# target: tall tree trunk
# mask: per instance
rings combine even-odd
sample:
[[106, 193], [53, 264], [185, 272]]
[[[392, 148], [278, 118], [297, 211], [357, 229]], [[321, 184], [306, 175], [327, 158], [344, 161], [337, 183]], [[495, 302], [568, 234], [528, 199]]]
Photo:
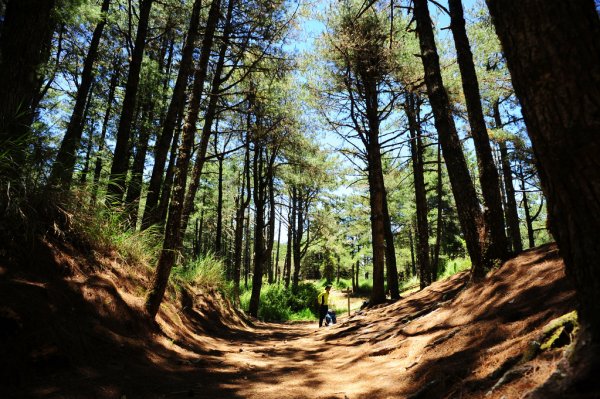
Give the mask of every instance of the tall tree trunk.
[[417, 122], [416, 114], [419, 112], [419, 106], [416, 102], [413, 94], [407, 93], [405, 104], [405, 109], [409, 122], [410, 142], [413, 170], [415, 193], [417, 225], [417, 260], [419, 265], [420, 285], [421, 290], [432, 283], [429, 259], [429, 229], [427, 215], [428, 214], [426, 193], [424, 177], [423, 150], [420, 127]]
[[436, 281], [439, 269], [439, 258], [443, 225], [443, 208], [442, 204], [443, 196], [442, 164], [441, 155], [441, 149], [438, 141], [437, 150], [437, 182], [436, 186], [437, 198], [437, 206], [436, 229], [436, 234], [434, 252], [432, 267], [432, 281]]
[[101, 8], [102, 17], [94, 30], [86, 58], [85, 59], [81, 76], [81, 81], [76, 96], [75, 105], [64, 137], [54, 164], [50, 178], [50, 184], [59, 184], [64, 188], [68, 189], [70, 185], [77, 156], [76, 155], [81, 139], [85, 121], [84, 112], [86, 105], [88, 96], [92, 86], [94, 76], [93, 67], [97, 57], [99, 45], [106, 22], [106, 19], [110, 4], [110, 0], [103, 0]]
[[276, 251], [275, 266], [276, 276], [276, 280], [279, 284], [281, 281], [281, 272], [279, 266], [280, 245], [281, 236], [282, 220], [281, 218], [279, 219], [278, 228], [277, 246]]
[[291, 278], [291, 272], [292, 254], [293, 250], [292, 247], [294, 231], [293, 227], [295, 223], [295, 206], [293, 202], [292, 196], [290, 196], [290, 208], [288, 220], [288, 224], [287, 245], [285, 263], [284, 269], [285, 283], [285, 287], [288, 288], [290, 284]]
[[[89, 172], [89, 166], [93, 144], [94, 138], [94, 132], [95, 122], [92, 117], [89, 124], [89, 132], [87, 146], [86, 150], [86, 154], [84, 158], [84, 165], [81, 173], [80, 180], [80, 185], [84, 185], [87, 180], [87, 175]], [[91, 106], [91, 100], [93, 93], [94, 87], [92, 86], [87, 100], [83, 118], [83, 124], [88, 119], [90, 104]]]
[[102, 159], [105, 146], [105, 141], [112, 110], [116, 88], [119, 78], [119, 65], [118, 60], [115, 56], [113, 63], [111, 79], [109, 85], [109, 89], [106, 108], [103, 119], [101, 134], [98, 145], [97, 154], [95, 163], [93, 183], [91, 198], [91, 203], [94, 204], [96, 203], [97, 194], [99, 186], [99, 182], [101, 174], [103, 161]]
[[487, 260], [483, 258], [483, 248], [486, 238], [480, 239], [487, 231], [470, 174], [468, 169], [454, 122], [448, 97], [443, 84], [436, 45], [427, 3], [427, 0], [414, 0], [414, 15], [416, 20], [422, 59], [425, 72], [425, 80], [431, 107], [434, 115], [436, 127], [446, 163], [451, 185], [455, 200], [460, 223], [472, 265], [471, 273], [473, 278], [481, 278], [490, 265]]
[[[536, 157], [543, 190], [548, 202], [550, 229], [559, 246], [569, 276], [576, 286], [579, 303], [580, 335], [571, 362], [574, 367], [592, 366], [585, 370], [580, 370], [579, 381], [598, 388], [598, 377], [600, 370], [600, 269], [600, 159], [600, 106], [598, 100], [600, 95], [600, 21], [592, 0], [549, 2], [541, 0], [509, 1], [487, 0], [488, 6], [505, 54], [515, 90], [520, 103]], [[581, 382], [579, 389], [584, 389], [586, 384]]]
[[151, 135], [153, 116], [153, 107], [152, 98], [147, 98], [143, 107], [142, 116], [140, 121], [139, 136], [137, 141], [133, 163], [131, 169], [131, 174], [127, 189], [125, 201], [127, 208], [128, 219], [130, 228], [135, 231], [137, 223], [143, 182], [143, 176], [149, 140]]
[[293, 234], [294, 239], [293, 242], [293, 268], [292, 287], [297, 287], [299, 282], [299, 278], [301, 266], [301, 245], [303, 237], [304, 227], [304, 212], [303, 214], [304, 200], [301, 188], [295, 188], [295, 215], [296, 225]]
[[[522, 252], [522, 242], [519, 224], [519, 220], [511, 167], [506, 142], [501, 139], [498, 144], [500, 151], [501, 166], [504, 179], [504, 185], [506, 193], [506, 209], [508, 229], [510, 240], [515, 254]], [[500, 114], [499, 101], [494, 101], [494, 116], [496, 128], [501, 129], [503, 125]]]
[[451, 29], [453, 34], [462, 81], [462, 85], [467, 107], [468, 117], [477, 157], [479, 176], [485, 210], [483, 214], [489, 240], [487, 244], [485, 257], [492, 262], [499, 260], [504, 261], [509, 257], [502, 204], [499, 188], [499, 179], [497, 169], [495, 165], [483, 113], [478, 81], [469, 41], [466, 31], [461, 0], [448, 0], [451, 20]]
[[215, 29], [218, 18], [219, 0], [213, 0], [210, 11], [205, 35], [203, 39], [198, 68], [194, 75], [194, 81], [191, 99], [188, 112], [184, 123], [182, 139], [177, 158], [174, 179], [174, 184], [165, 231], [165, 236], [157, 267], [153, 277], [150, 290], [146, 299], [145, 306], [146, 311], [151, 318], [155, 317], [163, 298], [171, 271], [176, 259], [176, 254], [182, 243], [181, 223], [187, 178], [192, 148], [196, 131], [196, 125], [200, 109], [200, 102], [208, 67], [208, 60], [210, 56]]
[[[272, 255], [275, 235], [275, 224], [276, 214], [274, 186], [274, 176], [273, 165], [271, 162], [268, 169], [268, 192], [269, 210], [268, 233], [266, 246], [268, 273], [268, 280], [269, 284], [272, 284], [274, 280], [273, 259]], [[273, 159], [274, 155], [272, 155]]]
[[251, 240], [250, 219], [250, 208], [248, 208], [248, 213], [246, 218], [245, 239], [245, 246], [244, 269], [244, 281], [245, 289], [248, 289], [249, 271], [250, 270], [251, 258], [250, 244]]
[[164, 119], [162, 132], [156, 143], [154, 153], [154, 163], [150, 180], [148, 190], [142, 223], [142, 230], [146, 229], [160, 220], [160, 213], [157, 207], [159, 202], [160, 195], [163, 182], [163, 175], [170, 144], [173, 140], [173, 135], [175, 130], [179, 124], [177, 122], [178, 116], [183, 114], [185, 103], [185, 90], [187, 86], [187, 82], [192, 72], [193, 62], [193, 53], [198, 35], [199, 20], [201, 4], [201, 0], [195, 0], [193, 7], [184, 47], [182, 52], [178, 75], [173, 90], [173, 94]]
[[182, 129], [183, 129], [182, 122], [183, 117], [180, 115], [178, 119], [177, 128], [176, 128], [171, 146], [170, 155], [161, 192], [160, 201], [157, 210], [157, 222], [160, 222], [163, 227], [167, 217], [169, 201], [170, 200], [176, 161], [177, 157], [177, 150], [179, 146], [180, 136]]
[[[209, 101], [205, 114], [204, 122], [198, 151], [195, 162], [187, 195], [185, 199], [182, 217], [182, 230], [185, 231], [190, 215], [193, 210], [195, 198], [199, 184], [205, 160], [208, 145], [212, 131], [212, 125], [217, 113], [217, 108], [220, 91], [220, 87], [223, 82], [221, 77], [224, 67], [225, 57], [229, 44], [229, 36], [231, 32], [231, 23], [234, 5], [236, 0], [229, 0], [223, 36], [212, 82]], [[210, 32], [214, 36], [215, 26]], [[214, 16], [218, 19], [218, 13]]]
[[259, 142], [255, 139], [254, 146], [253, 175], [253, 194], [255, 210], [254, 241], [254, 264], [252, 280], [252, 291], [249, 306], [249, 314], [255, 317], [258, 317], [258, 312], [263, 275], [266, 257], [264, 234], [265, 222], [266, 186], [264, 181], [265, 159], [265, 150]]
[[[385, 256], [386, 262], [386, 268], [387, 286], [390, 293], [390, 299], [395, 300], [400, 299], [397, 265], [396, 259], [394, 237], [391, 225], [391, 220], [388, 207], [387, 194], [383, 195], [383, 209], [385, 241], [386, 241], [386, 252]], [[338, 264], [338, 270], [339, 268], [339, 262]], [[339, 280], [339, 273], [338, 278]]]
[[236, 210], [236, 221], [235, 232], [234, 255], [233, 278], [234, 284], [234, 300], [236, 304], [239, 303], [240, 279], [241, 266], [244, 225], [244, 217], [246, 209], [250, 203], [251, 195], [250, 175], [249, 146], [249, 137], [245, 137], [245, 149], [244, 166], [242, 174], [242, 184], [238, 198], [236, 200], [237, 209]]
[[413, 236], [413, 230], [411, 225], [408, 230], [409, 243], [411, 259], [411, 271], [414, 277], [417, 273], [416, 267], [415, 252], [415, 246]]
[[46, 50], [51, 37], [54, 26], [54, 19], [52, 13], [55, 6], [55, 0], [10, 0], [6, 6], [6, 10], [1, 27], [0, 56], [0, 143], [5, 161], [0, 166], [0, 174], [8, 179], [16, 178], [23, 173], [22, 168], [30, 139], [30, 123], [33, 118], [34, 110], [31, 105], [39, 89], [38, 82], [38, 67], [46, 61]]
[[135, 42], [130, 65], [116, 138], [116, 143], [107, 191], [107, 199], [109, 206], [118, 205], [121, 203], [125, 188], [125, 181], [128, 170], [131, 129], [133, 124], [142, 63], [145, 48], [151, 9], [153, 0], [141, 0], [139, 14], [139, 18]]
[[218, 184], [216, 217], [217, 217], [216, 229], [215, 242], [215, 252], [218, 256], [222, 256], [222, 235], [223, 214], [222, 216], [223, 208], [223, 156], [218, 156]]
[[522, 201], [525, 217], [525, 222], [527, 229], [528, 240], [529, 248], [535, 248], [535, 243], [533, 227], [533, 219], [531, 216], [531, 211], [527, 195], [526, 184], [523, 170], [521, 165], [520, 176], [520, 181], [522, 196]]
[[377, 304], [385, 302], [384, 277], [385, 236], [384, 215], [384, 201], [385, 191], [381, 161], [381, 157], [376, 136], [372, 135], [371, 139], [376, 138], [371, 143], [372, 148], [368, 150], [368, 174], [370, 198], [371, 218], [371, 233], [373, 257], [373, 287], [370, 299], [370, 304]]

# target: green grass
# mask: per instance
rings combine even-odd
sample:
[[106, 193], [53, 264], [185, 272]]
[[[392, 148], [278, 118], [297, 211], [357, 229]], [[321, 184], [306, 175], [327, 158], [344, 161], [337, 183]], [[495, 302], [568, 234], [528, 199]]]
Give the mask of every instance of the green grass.
[[171, 276], [175, 282], [179, 282], [190, 283], [199, 286], [206, 287], [210, 287], [218, 289], [222, 289], [226, 286], [225, 279], [223, 272], [224, 268], [222, 260], [218, 259], [211, 253], [207, 253], [185, 265], [177, 266], [173, 269]]
[[471, 269], [471, 261], [467, 258], [458, 258], [454, 259], [448, 261], [445, 265], [443, 270], [438, 275], [438, 279], [441, 280], [453, 276], [453, 275], [463, 271]]

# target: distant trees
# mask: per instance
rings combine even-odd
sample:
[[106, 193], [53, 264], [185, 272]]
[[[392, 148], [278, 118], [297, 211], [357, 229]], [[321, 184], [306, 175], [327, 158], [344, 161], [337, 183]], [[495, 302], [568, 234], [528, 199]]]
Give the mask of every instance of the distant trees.
[[[370, 301], [375, 304], [385, 301], [385, 268], [387, 264], [388, 285], [392, 298], [399, 298], [395, 251], [389, 218], [382, 160], [382, 148], [394, 137], [384, 137], [381, 131], [381, 123], [391, 114], [397, 95], [390, 90], [390, 82], [393, 60], [388, 49], [388, 39], [382, 23], [383, 16], [372, 10], [366, 12], [359, 18], [355, 17], [361, 9], [356, 5], [342, 6], [333, 27], [334, 31], [328, 47], [332, 61], [335, 82], [333, 86], [331, 104], [344, 114], [344, 120], [330, 120], [330, 124], [351, 143], [354, 138], [360, 142], [361, 148], [352, 143], [356, 153], [366, 164], [365, 171], [369, 185], [369, 191], [371, 218], [371, 232], [373, 263], [373, 288]], [[347, 128], [351, 129], [352, 133], [346, 133]]]

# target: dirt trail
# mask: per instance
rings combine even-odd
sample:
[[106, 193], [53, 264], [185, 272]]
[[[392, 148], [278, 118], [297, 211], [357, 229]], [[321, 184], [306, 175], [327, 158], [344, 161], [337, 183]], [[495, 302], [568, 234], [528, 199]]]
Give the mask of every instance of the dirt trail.
[[[10, 383], [0, 385], [0, 397], [97, 398], [245, 398], [254, 399], [309, 398], [313, 399], [402, 398], [518, 398], [545, 380], [554, 369], [562, 354], [562, 349], [551, 350], [527, 362], [518, 362], [530, 343], [547, 322], [573, 309], [575, 296], [565, 278], [561, 261], [554, 246], [546, 246], [525, 253], [489, 275], [483, 283], [467, 286], [467, 274], [460, 274], [397, 301], [339, 319], [336, 325], [319, 329], [315, 323], [272, 324], [249, 321], [215, 296], [207, 293], [170, 293], [171, 299], [162, 306], [157, 328], [151, 328], [132, 311], [141, 307], [141, 298], [118, 269], [105, 268], [86, 278], [79, 275], [52, 283], [38, 283], [15, 277], [0, 280], [0, 314], [5, 342], [13, 343], [6, 358], [25, 359], [0, 373]], [[505, 374], [510, 374], [506, 384], [493, 388]]]

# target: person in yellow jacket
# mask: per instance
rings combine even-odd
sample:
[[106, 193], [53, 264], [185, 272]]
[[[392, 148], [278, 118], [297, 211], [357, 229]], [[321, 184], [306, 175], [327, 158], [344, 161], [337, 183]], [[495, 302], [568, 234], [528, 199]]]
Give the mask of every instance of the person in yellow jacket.
[[322, 327], [323, 321], [327, 314], [329, 307], [329, 296], [332, 285], [326, 285], [325, 290], [320, 293], [317, 297], [318, 304], [319, 308], [319, 327]]

